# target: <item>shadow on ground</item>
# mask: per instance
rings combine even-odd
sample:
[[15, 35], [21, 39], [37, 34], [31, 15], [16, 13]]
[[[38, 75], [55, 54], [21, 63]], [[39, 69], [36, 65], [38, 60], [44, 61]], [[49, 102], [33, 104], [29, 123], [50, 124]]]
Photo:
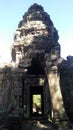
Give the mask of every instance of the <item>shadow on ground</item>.
[[57, 128], [54, 124], [50, 122], [45, 120], [46, 121], [41, 120], [43, 121], [37, 120], [38, 121], [34, 120], [32, 121], [28, 121], [27, 123], [27, 121], [22, 124], [21, 129], [22, 130], [57, 130]]

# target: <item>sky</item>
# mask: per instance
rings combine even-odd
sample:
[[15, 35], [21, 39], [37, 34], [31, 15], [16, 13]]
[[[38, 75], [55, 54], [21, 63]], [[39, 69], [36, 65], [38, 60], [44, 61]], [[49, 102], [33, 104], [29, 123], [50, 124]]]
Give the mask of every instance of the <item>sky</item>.
[[14, 32], [15, 32], [18, 26], [19, 22], [20, 21], [21, 21], [24, 14], [32, 4], [36, 3], [42, 5], [46, 13], [47, 12], [50, 16], [51, 20], [52, 20], [54, 25], [58, 31], [59, 37], [58, 43], [59, 42], [61, 46], [61, 57], [65, 58], [69, 55], [73, 56], [73, 0], [11, 0], [13, 1], [7, 0], [1, 0], [0, 3], [0, 63], [2, 62], [6, 62], [11, 61], [11, 47], [13, 43]]

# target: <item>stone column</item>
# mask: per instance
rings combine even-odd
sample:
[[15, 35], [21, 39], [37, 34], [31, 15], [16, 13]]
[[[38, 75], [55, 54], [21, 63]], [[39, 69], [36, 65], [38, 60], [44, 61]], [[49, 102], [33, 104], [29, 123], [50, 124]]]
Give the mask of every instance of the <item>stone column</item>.
[[61, 93], [60, 86], [59, 82], [60, 78], [59, 74], [57, 70], [50, 70], [47, 75], [48, 81], [50, 92], [51, 97], [52, 107], [51, 115], [52, 119], [57, 119], [62, 118], [64, 111], [63, 102]]

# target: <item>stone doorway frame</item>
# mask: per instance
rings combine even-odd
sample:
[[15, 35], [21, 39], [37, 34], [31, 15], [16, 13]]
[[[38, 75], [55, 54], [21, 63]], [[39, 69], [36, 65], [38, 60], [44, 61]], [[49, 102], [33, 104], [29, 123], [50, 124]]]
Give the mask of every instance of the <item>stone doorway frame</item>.
[[[22, 108], [24, 112], [24, 114], [27, 118], [32, 117], [33, 117], [32, 111], [30, 111], [30, 108], [33, 108], [31, 107], [30, 106], [30, 91], [30, 87], [36, 88], [40, 88], [40, 87], [44, 89], [42, 89], [43, 93], [43, 108], [42, 106], [43, 110], [43, 115], [42, 113], [41, 117], [47, 117], [49, 115], [50, 117], [51, 113], [51, 104], [50, 95], [48, 83], [46, 79], [45, 75], [27, 75], [23, 74], [22, 79]], [[37, 93], [38, 94], [41, 94], [41, 91], [40, 93], [38, 92], [40, 91], [36, 92], [32, 94], [31, 95], [33, 95]], [[26, 108], [24, 111], [24, 107], [26, 104]], [[32, 103], [31, 105], [32, 106]]]

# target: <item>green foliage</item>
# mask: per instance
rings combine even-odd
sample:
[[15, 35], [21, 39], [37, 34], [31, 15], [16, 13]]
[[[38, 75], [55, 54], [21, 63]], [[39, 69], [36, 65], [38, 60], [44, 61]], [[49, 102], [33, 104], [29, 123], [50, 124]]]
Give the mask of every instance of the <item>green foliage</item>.
[[41, 108], [41, 95], [33, 95], [33, 104], [37, 107]]

